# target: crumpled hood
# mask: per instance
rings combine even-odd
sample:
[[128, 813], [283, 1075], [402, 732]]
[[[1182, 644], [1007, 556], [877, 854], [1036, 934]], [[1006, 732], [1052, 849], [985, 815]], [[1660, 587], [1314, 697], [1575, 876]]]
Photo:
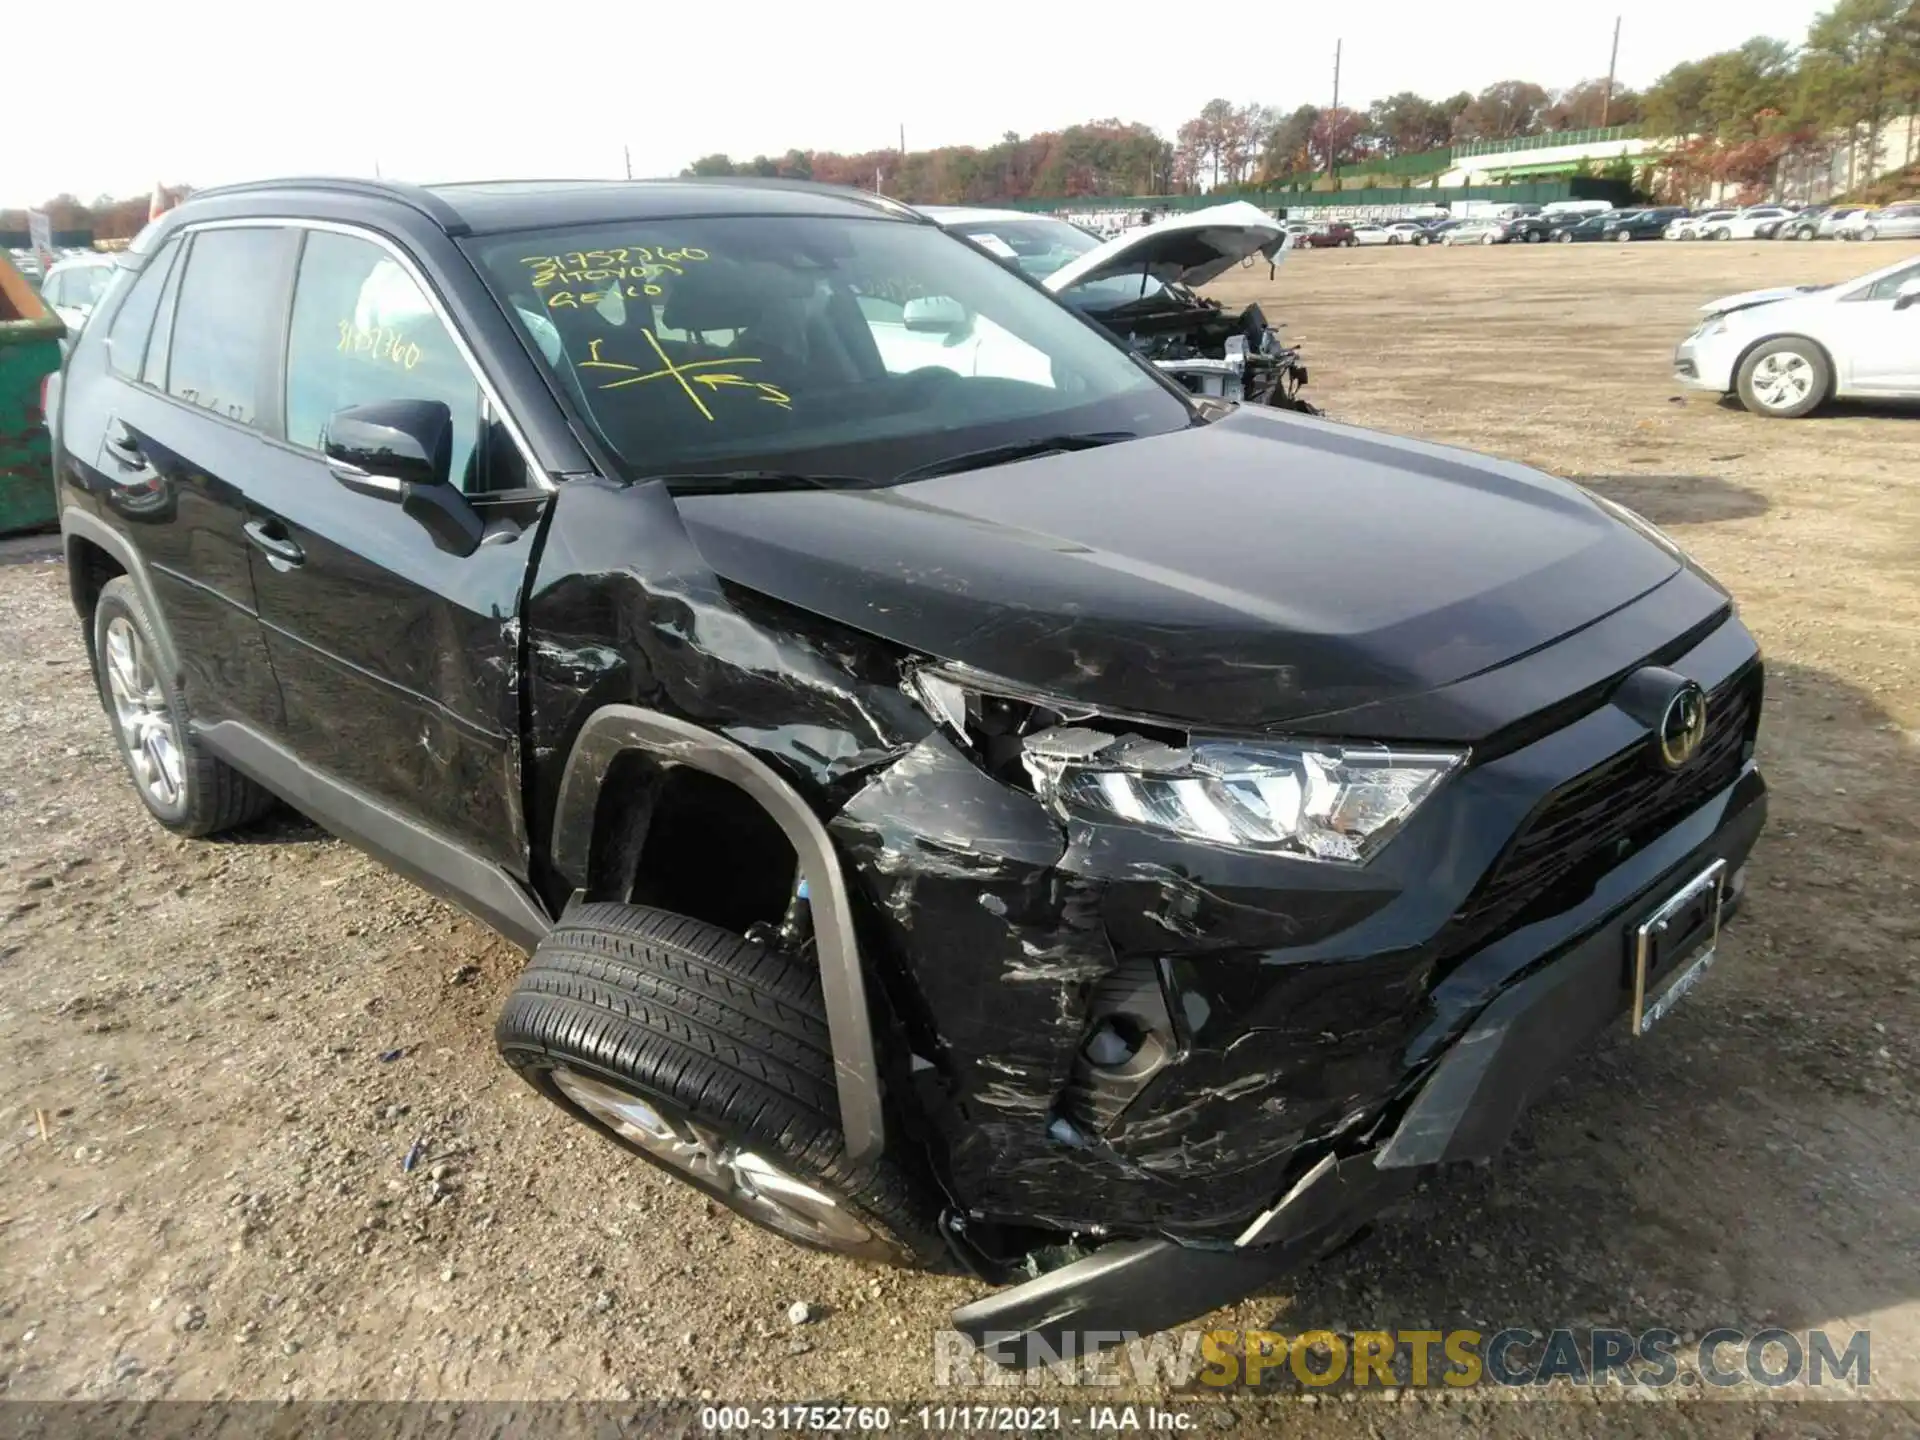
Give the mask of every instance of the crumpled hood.
[[1760, 289], [1724, 296], [1706, 303], [1699, 307], [1701, 313], [1711, 317], [1816, 293], [1825, 288], [1821, 286], [1786, 286]]
[[1084, 283], [1122, 274], [1138, 275], [1144, 269], [1162, 283], [1201, 287], [1257, 252], [1275, 258], [1290, 242], [1283, 223], [1251, 203], [1242, 201], [1208, 207], [1125, 232], [1082, 254], [1044, 277], [1041, 283], [1055, 294]]
[[1626, 604], [1671, 577], [1680, 561], [1604, 511], [1578, 487], [1514, 464], [1327, 422], [1248, 408], [1181, 432], [874, 490], [683, 496], [676, 503], [701, 556], [724, 579], [902, 645], [1105, 710], [1250, 729], [1429, 690], [1516, 659]]

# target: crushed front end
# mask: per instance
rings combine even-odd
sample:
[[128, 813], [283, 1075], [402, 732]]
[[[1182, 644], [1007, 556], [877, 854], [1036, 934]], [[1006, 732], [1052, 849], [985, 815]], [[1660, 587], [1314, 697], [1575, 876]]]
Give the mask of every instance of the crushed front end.
[[[942, 666], [908, 682], [940, 726], [852, 797], [830, 827], [871, 922], [865, 943], [912, 1041], [912, 1087], [954, 1206], [951, 1227], [986, 1275], [1035, 1279], [963, 1311], [962, 1328], [979, 1335], [1067, 1324], [1149, 1330], [1238, 1297], [1275, 1265], [1336, 1243], [1428, 1167], [1495, 1154], [1527, 1100], [1601, 1030], [1647, 1008], [1733, 914], [1766, 806], [1753, 756], [1763, 687], [1758, 648], [1728, 605], [1690, 574], [1565, 642], [1452, 686], [1399, 718], [1402, 731], [1506, 712], [1471, 744], [1367, 746], [1439, 773], [1378, 847], [1341, 857], [1337, 837], [1319, 855], [1183, 837], [1153, 822], [1150, 786], [1100, 807], [1061, 802], [1057, 755], [1106, 731], [1129, 759], [1100, 773], [1192, 775], [1200, 737], [985, 688]], [[1633, 937], [1664, 900], [1711, 870], [1713, 935], [1694, 934], [1635, 979]], [[1354, 726], [1297, 743], [1328, 756], [1396, 724], [1389, 707], [1369, 706]], [[1704, 697], [1703, 724], [1675, 762], [1667, 702], [1678, 693]], [[1038, 1235], [1052, 1256], [1087, 1257], [1048, 1274], [1032, 1257]]]

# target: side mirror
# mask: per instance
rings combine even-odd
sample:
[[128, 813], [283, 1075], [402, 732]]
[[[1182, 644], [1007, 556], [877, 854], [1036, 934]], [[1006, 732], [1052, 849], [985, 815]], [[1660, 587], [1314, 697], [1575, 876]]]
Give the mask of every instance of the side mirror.
[[964, 335], [971, 326], [972, 316], [958, 300], [945, 296], [912, 298], [904, 306], [902, 320], [907, 331], [941, 334], [956, 339]]
[[1906, 280], [1897, 290], [1893, 307], [1896, 311], [1908, 309], [1920, 303], [1920, 276]]
[[398, 502], [406, 513], [426, 528], [439, 548], [463, 557], [478, 548], [485, 524], [450, 479], [453, 426], [450, 407], [441, 401], [397, 400], [344, 408], [331, 415], [322, 436], [322, 449], [335, 479], [355, 493]]

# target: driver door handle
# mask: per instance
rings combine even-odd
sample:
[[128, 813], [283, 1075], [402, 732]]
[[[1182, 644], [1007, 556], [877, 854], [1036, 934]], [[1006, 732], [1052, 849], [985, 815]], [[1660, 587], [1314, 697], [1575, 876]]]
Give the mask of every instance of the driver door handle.
[[303, 548], [292, 539], [280, 519], [268, 517], [247, 522], [242, 528], [249, 542], [264, 553], [276, 569], [284, 570], [299, 566], [305, 559]]

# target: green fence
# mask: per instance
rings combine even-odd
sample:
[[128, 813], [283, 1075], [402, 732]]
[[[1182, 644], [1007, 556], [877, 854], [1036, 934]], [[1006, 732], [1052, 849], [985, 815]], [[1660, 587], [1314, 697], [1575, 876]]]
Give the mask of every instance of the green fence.
[[1500, 139], [1482, 140], [1457, 144], [1451, 149], [1454, 159], [1476, 155], [1609, 142], [1637, 137], [1640, 128], [1631, 124], [1614, 127], [1564, 131]]
[[1246, 201], [1271, 212], [1289, 208], [1397, 206], [1449, 206], [1462, 200], [1485, 200], [1503, 204], [1544, 204], [1567, 199], [1605, 199], [1618, 206], [1632, 203], [1632, 188], [1626, 181], [1576, 176], [1525, 183], [1455, 187], [1411, 186], [1315, 191], [1270, 190], [1254, 193], [1120, 197], [1084, 196], [987, 202], [998, 207], [1034, 212], [1184, 212], [1233, 201]]

